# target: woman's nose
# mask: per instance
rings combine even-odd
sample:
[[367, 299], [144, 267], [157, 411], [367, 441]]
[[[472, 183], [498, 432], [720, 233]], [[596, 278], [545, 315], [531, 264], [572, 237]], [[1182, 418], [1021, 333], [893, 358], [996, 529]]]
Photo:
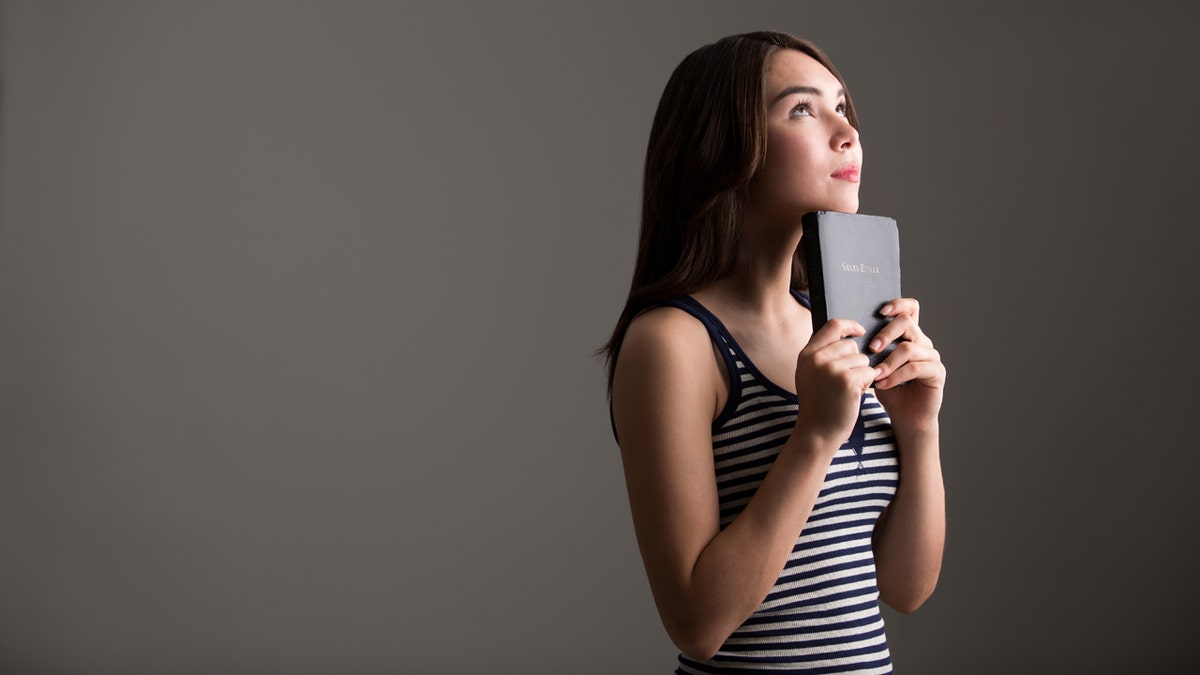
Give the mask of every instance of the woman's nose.
[[844, 150], [859, 145], [859, 135], [858, 130], [853, 127], [848, 120], [842, 119], [832, 138], [832, 143], [835, 149]]

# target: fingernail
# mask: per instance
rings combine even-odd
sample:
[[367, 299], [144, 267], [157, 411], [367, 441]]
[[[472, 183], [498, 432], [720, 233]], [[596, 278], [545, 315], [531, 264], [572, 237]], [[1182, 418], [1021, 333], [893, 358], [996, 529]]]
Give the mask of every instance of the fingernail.
[[884, 369], [877, 367], [875, 368], [874, 369], [874, 378], [879, 378], [882, 374]]
[[888, 381], [885, 377], [885, 379], [875, 382], [875, 387], [881, 389], [886, 388]]
[[893, 304], [886, 304], [880, 311], [880, 315], [889, 315], [893, 309]]
[[882, 340], [877, 339], [871, 343], [869, 348], [873, 351], [877, 352], [883, 347]]

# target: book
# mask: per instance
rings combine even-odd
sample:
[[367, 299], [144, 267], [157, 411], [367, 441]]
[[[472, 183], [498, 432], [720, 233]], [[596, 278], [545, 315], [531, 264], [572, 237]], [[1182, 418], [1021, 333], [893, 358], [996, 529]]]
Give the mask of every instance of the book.
[[878, 313], [885, 303], [901, 296], [898, 229], [894, 219], [882, 216], [819, 211], [802, 216], [803, 234], [801, 242], [804, 252], [812, 308], [813, 330], [818, 330], [831, 318], [851, 319], [859, 322], [867, 330], [864, 335], [854, 339], [860, 351], [869, 356], [872, 367], [881, 362], [894, 347], [894, 343], [879, 354], [869, 353], [867, 346], [878, 331], [892, 320]]

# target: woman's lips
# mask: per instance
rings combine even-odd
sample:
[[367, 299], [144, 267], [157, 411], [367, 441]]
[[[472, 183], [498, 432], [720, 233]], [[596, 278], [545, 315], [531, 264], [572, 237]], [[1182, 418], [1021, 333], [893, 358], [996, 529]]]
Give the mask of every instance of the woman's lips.
[[860, 182], [860, 166], [851, 164], [853, 165], [848, 165], [831, 174], [832, 178], [854, 182]]

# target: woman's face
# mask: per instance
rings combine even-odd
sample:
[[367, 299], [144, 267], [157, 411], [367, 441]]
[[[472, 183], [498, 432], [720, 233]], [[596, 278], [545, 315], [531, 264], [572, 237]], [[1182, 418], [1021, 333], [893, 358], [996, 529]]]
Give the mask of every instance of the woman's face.
[[852, 213], [857, 212], [862, 153], [858, 135], [847, 118], [845, 93], [839, 80], [815, 59], [797, 50], [782, 50], [771, 56], [766, 73], [764, 97], [767, 125], [767, 150], [765, 162], [750, 184], [749, 203], [751, 213], [772, 220], [781, 220], [794, 226], [805, 212], [822, 210]]

